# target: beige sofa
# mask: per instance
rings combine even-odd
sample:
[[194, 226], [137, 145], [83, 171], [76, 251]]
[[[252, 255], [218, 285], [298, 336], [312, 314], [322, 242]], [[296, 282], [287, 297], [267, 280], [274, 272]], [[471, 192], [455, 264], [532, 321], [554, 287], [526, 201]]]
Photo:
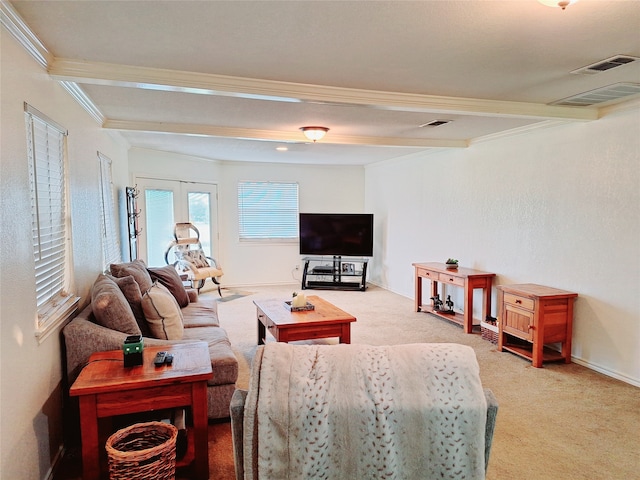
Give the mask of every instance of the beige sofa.
[[[142, 334], [145, 346], [204, 341], [208, 346], [214, 374], [208, 383], [208, 418], [213, 419], [229, 417], [229, 408], [238, 374], [238, 364], [225, 331], [219, 325], [216, 297], [209, 295], [198, 295], [197, 291], [184, 288], [171, 266], [148, 270], [141, 260], [129, 263], [110, 266], [112, 275], [99, 275], [91, 290], [92, 300], [63, 330], [68, 381], [71, 386], [93, 352], [121, 349], [127, 335]], [[180, 321], [170, 326], [168, 308], [174, 309], [171, 302], [178, 308]], [[167, 296], [166, 291], [171, 292], [173, 288], [182, 305]]]

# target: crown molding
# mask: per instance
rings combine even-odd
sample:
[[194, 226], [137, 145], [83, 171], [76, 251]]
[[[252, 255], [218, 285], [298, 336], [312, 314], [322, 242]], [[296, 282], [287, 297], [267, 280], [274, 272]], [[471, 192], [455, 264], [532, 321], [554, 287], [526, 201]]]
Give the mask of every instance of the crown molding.
[[[24, 21], [10, 3], [5, 0], [0, 0], [0, 22], [27, 52], [46, 70], [55, 61], [54, 57]], [[78, 85], [72, 82], [64, 81], [60, 81], [61, 86], [70, 93], [75, 100], [85, 109], [94, 120], [101, 125], [104, 121], [104, 116], [93, 102]]]
[[548, 120], [516, 128], [510, 129], [479, 137], [470, 140], [470, 145], [482, 143], [497, 140], [503, 138], [529, 133], [533, 131], [545, 128], [549, 128], [569, 123], [561, 120]]
[[47, 49], [22, 19], [10, 3], [5, 0], [0, 0], [0, 22], [35, 60], [44, 68], [47, 69], [48, 65], [52, 63], [54, 57]]
[[[107, 129], [125, 131], [133, 131], [215, 137], [293, 143], [312, 143], [300, 133], [294, 135], [290, 132], [215, 126], [196, 124], [185, 124], [161, 122], [149, 122], [107, 119], [103, 124], [103, 128]], [[435, 147], [442, 148], [467, 148], [469, 143], [465, 140], [424, 139], [393, 137], [377, 137], [334, 135], [327, 135], [318, 144], [354, 145], [431, 148]]]
[[569, 121], [589, 121], [598, 119], [597, 108], [559, 106], [531, 103], [474, 99], [357, 89], [276, 81], [172, 70], [84, 61], [71, 59], [55, 58], [48, 71], [54, 78], [82, 83], [211, 95], [216, 95], [286, 102], [314, 102], [328, 104], [351, 104], [386, 110], [391, 110], [445, 114], [463, 114], [481, 116], [494, 116], [541, 119], [557, 119]]
[[86, 94], [79, 85], [74, 82], [62, 81], [58, 81], [61, 85], [89, 114], [99, 125], [103, 125], [106, 119], [102, 113], [89, 97]]

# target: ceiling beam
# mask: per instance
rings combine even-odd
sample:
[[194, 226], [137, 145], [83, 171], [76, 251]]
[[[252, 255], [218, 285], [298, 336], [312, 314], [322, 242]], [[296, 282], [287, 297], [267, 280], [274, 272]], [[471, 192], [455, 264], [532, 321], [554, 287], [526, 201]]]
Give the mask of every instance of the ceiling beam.
[[501, 101], [355, 89], [228, 76], [221, 75], [84, 61], [71, 59], [55, 58], [48, 68], [49, 74], [56, 79], [81, 83], [180, 92], [209, 95], [216, 95], [284, 102], [313, 102], [327, 104], [347, 104], [365, 106], [376, 109], [445, 114], [462, 114], [480, 116], [528, 118], [546, 120], [589, 121], [598, 119], [598, 108], [557, 106], [533, 103]]
[[[183, 135], [216, 137], [291, 143], [312, 143], [301, 133], [293, 135], [289, 132], [255, 129], [251, 129], [194, 124], [185, 124], [161, 122], [133, 121], [108, 119], [103, 124], [103, 128], [112, 130], [178, 134]], [[356, 145], [402, 147], [449, 148], [466, 148], [470, 144], [465, 140], [452, 140], [411, 138], [328, 135], [318, 142], [323, 144]]]

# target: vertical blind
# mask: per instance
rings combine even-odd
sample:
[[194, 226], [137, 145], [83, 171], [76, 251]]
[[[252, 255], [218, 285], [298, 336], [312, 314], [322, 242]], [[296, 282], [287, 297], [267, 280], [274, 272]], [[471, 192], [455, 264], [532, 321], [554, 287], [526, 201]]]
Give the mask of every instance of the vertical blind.
[[119, 263], [121, 260], [121, 255], [120, 244], [117, 231], [115, 210], [116, 212], [116, 207], [114, 199], [112, 179], [111, 159], [99, 152], [97, 152], [100, 170], [101, 210], [102, 241], [103, 267], [106, 271], [111, 263]]
[[239, 182], [238, 187], [239, 234], [240, 240], [258, 240], [265, 239], [294, 240], [298, 238], [298, 183], [246, 182]]
[[66, 131], [61, 127], [33, 108], [25, 104], [32, 213], [32, 233], [35, 264], [36, 298], [39, 322], [68, 298], [66, 273], [67, 249], [65, 182], [64, 164]]

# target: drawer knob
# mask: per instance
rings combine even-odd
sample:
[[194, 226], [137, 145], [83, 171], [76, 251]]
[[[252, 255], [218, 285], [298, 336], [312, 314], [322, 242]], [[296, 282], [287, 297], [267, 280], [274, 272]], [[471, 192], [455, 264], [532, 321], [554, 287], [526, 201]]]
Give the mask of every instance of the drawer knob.
[[535, 328], [535, 326], [533, 325], [529, 325], [528, 328], [528, 330], [534, 330]]
[[522, 304], [522, 300], [516, 299], [515, 302], [517, 304]]

